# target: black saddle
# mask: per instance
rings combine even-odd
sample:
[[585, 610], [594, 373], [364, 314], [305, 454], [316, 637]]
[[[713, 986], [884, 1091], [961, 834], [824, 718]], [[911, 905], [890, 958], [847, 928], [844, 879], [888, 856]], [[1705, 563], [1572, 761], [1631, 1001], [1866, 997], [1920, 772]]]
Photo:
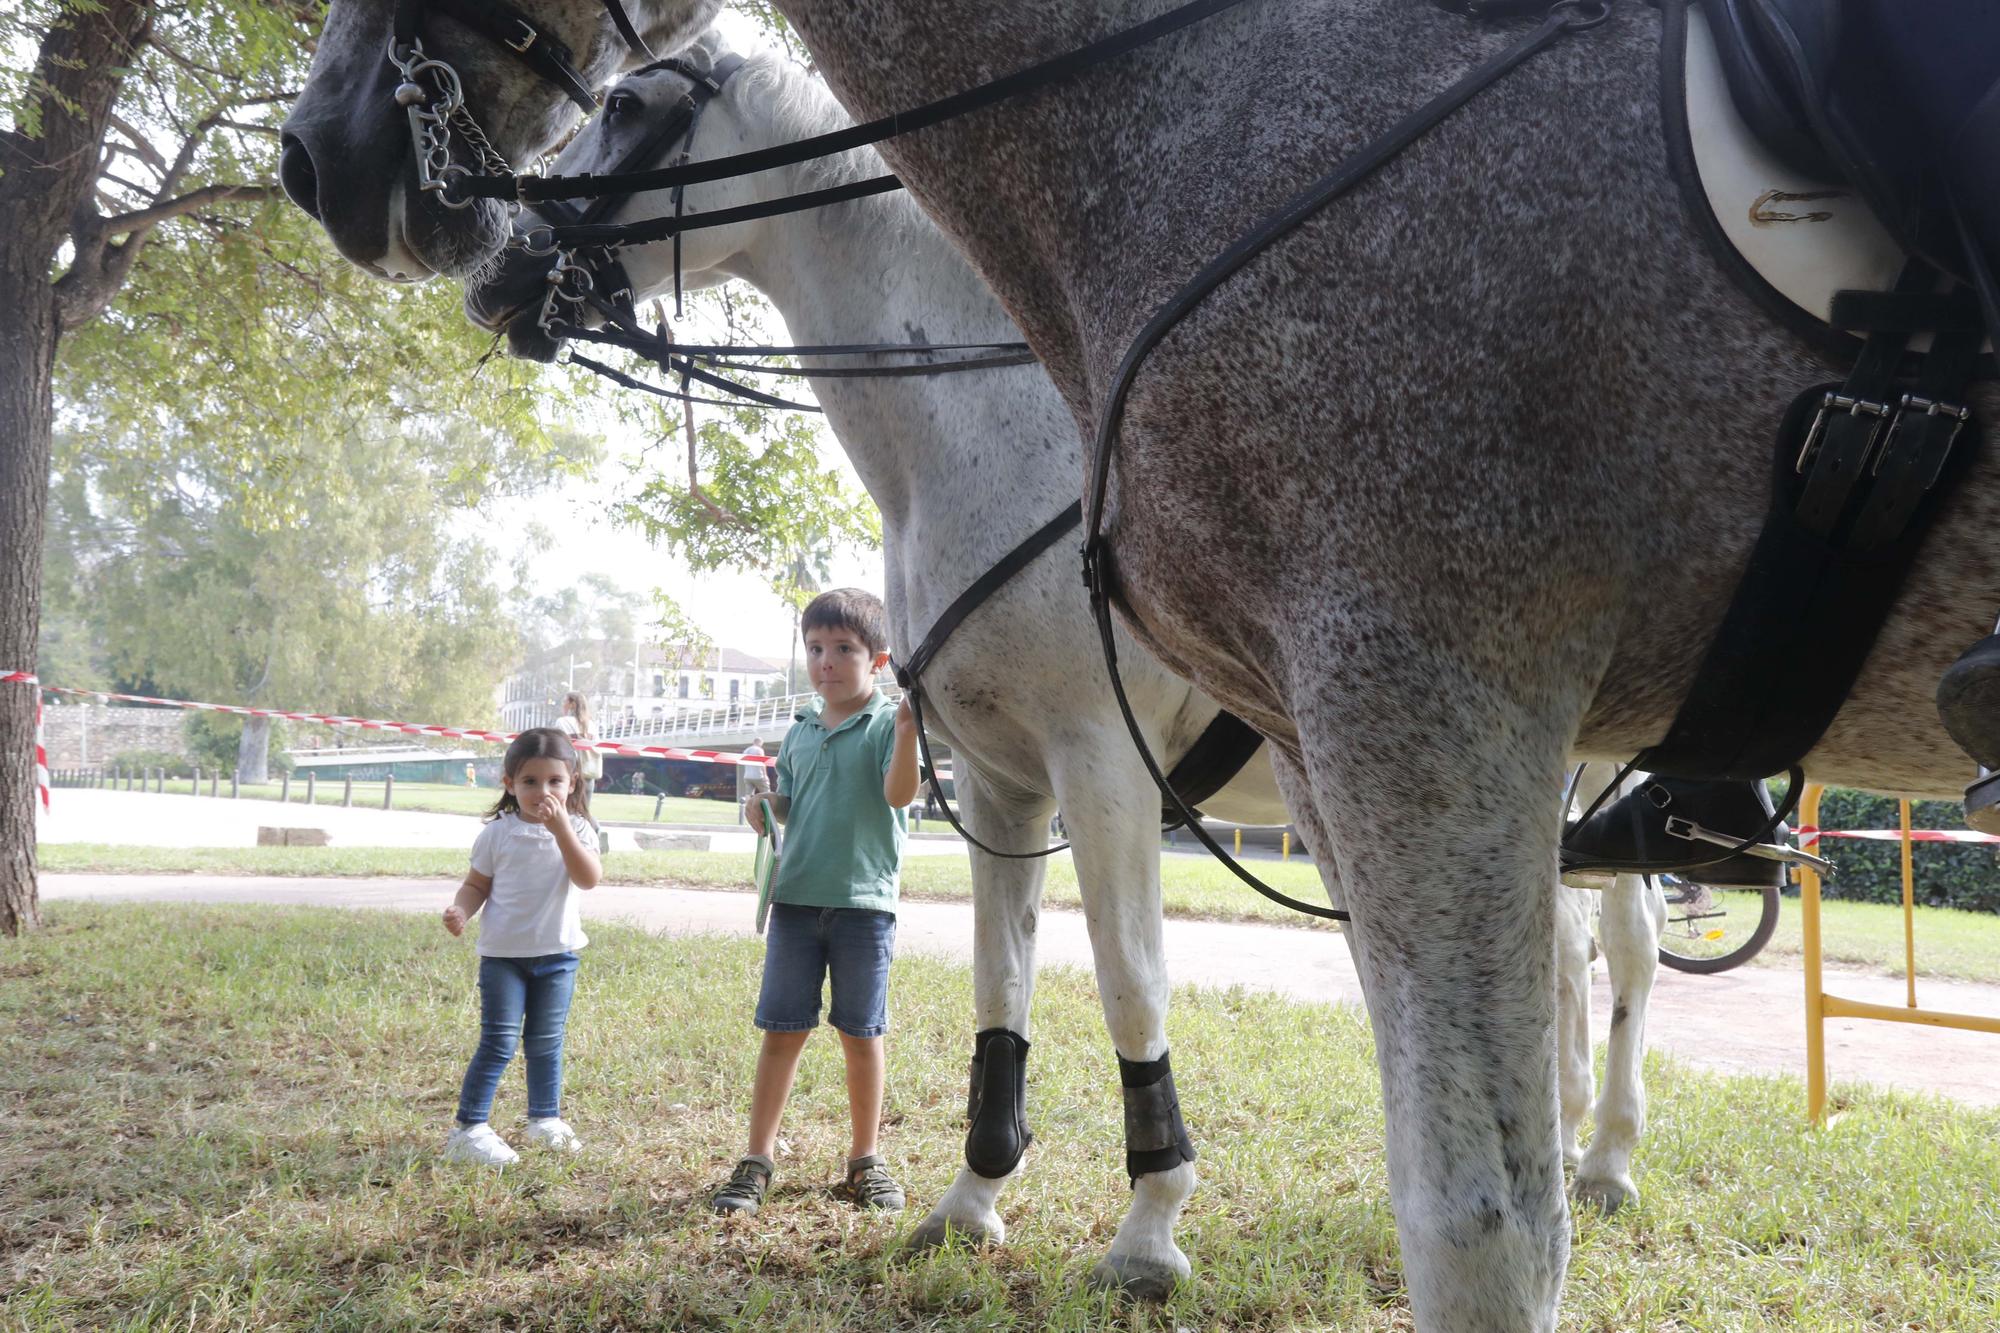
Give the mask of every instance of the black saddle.
[[2000, 8], [1977, 0], [1701, 0], [1733, 100], [1748, 125], [1781, 161], [1804, 174], [1852, 185], [1904, 247], [1969, 283], [2000, 270], [2000, 32]]

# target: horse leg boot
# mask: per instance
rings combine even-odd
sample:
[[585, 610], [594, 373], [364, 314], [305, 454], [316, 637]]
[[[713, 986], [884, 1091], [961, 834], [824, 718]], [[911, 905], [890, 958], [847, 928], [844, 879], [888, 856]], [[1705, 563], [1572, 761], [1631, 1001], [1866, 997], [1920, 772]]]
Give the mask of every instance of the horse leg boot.
[[1556, 890], [1556, 941], [1557, 1032], [1561, 1136], [1565, 1163], [1574, 1164], [1582, 1158], [1578, 1135], [1590, 1110], [1594, 1083], [1590, 1032], [1592, 943], [1591, 915], [1595, 894], [1563, 885]]
[[1119, 1063], [1127, 1139], [1127, 1170], [1132, 1182], [1132, 1202], [1107, 1252], [1089, 1274], [1093, 1285], [1114, 1286], [1143, 1299], [1162, 1299], [1192, 1270], [1173, 1237], [1180, 1213], [1195, 1185], [1194, 1150], [1180, 1119], [1165, 1030], [1170, 985], [1165, 964], [1159, 874], [1159, 797], [1122, 731], [1107, 735], [1093, 762], [1056, 777], [1093, 951], [1098, 991]]
[[[1005, 1179], [1017, 1172], [1028, 1138], [1025, 1125], [1025, 1061], [1035, 969], [1035, 943], [1047, 858], [1009, 860], [970, 847], [975, 935], [974, 976], [976, 1035], [968, 1103], [969, 1121], [965, 1165], [906, 1244], [917, 1249], [943, 1244], [949, 1234], [995, 1244], [1005, 1241], [1005, 1225], [995, 1207]], [[1038, 851], [1045, 847], [1053, 803], [1040, 794], [1002, 790], [961, 756], [956, 784], [961, 819], [979, 839], [1004, 852]], [[981, 1094], [996, 1076], [1004, 1079], [1006, 1092], [998, 1098]]]
[[[1333, 850], [1352, 917], [1349, 940], [1366, 997], [1383, 1085], [1389, 1182], [1415, 1324], [1424, 1333], [1550, 1333], [1571, 1245], [1556, 1093], [1555, 988], [1556, 792], [1578, 700], [1537, 699], [1534, 706], [1427, 653], [1422, 662], [1358, 663], [1294, 684], [1292, 702], [1312, 801], [1293, 805], [1312, 845]], [[1419, 699], [1403, 694], [1416, 679], [1431, 685]]]
[[1646, 1108], [1642, 1069], [1647, 1008], [1658, 965], [1658, 940], [1665, 916], [1664, 901], [1655, 887], [1638, 875], [1619, 875], [1604, 895], [1600, 928], [1614, 994], [1604, 1085], [1595, 1109], [1593, 1137], [1574, 1177], [1576, 1198], [1597, 1204], [1609, 1212], [1639, 1197], [1630, 1174], [1630, 1158], [1645, 1127]]

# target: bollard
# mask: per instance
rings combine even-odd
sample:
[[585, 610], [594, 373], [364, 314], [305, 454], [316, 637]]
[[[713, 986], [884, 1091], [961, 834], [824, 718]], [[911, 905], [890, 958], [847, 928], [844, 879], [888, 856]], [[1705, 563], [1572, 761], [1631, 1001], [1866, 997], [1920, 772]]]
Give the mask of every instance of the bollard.
[[191, 772], [191, 796], [199, 797], [200, 791], [201, 769], [196, 765]]
[[386, 811], [392, 808], [394, 778], [393, 771], [385, 776], [384, 785], [384, 791], [382, 808]]
[[167, 772], [165, 768], [160, 768], [157, 772], [155, 790], [155, 794], [164, 794], [166, 784]]
[[345, 777], [342, 801], [342, 807], [352, 807], [353, 779], [351, 773]]
[[287, 772], [281, 775], [281, 793], [279, 798], [281, 803], [288, 803], [291, 778], [291, 774]]
[[652, 816], [652, 822], [660, 822], [665, 797], [665, 793], [662, 791], [656, 799], [655, 809]]
[[316, 804], [316, 771], [309, 770], [306, 779], [306, 787], [305, 802], [309, 805]]
[[1242, 830], [1239, 828], [1234, 831], [1234, 853], [1240, 858], [1242, 845]]
[[231, 780], [231, 791], [230, 795], [232, 800], [239, 799], [239, 782], [238, 775], [232, 771]]
[[1289, 829], [1282, 834], [1281, 849], [1281, 858], [1287, 861], [1289, 860], [1291, 849], [1291, 835]]
[[212, 772], [210, 776], [209, 792], [208, 794], [211, 799], [218, 797], [219, 793], [219, 772]]

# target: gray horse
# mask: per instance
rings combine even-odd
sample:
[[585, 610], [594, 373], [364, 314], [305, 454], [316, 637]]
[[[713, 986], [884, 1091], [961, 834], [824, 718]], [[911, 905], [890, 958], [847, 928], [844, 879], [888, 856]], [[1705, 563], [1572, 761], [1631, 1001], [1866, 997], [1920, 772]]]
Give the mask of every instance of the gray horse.
[[[1287, 801], [1345, 884], [1384, 1086], [1391, 1191], [1416, 1322], [1426, 1330], [1552, 1329], [1570, 1244], [1554, 1069], [1554, 799], [1568, 754], [1620, 759], [1660, 740], [1674, 716], [1755, 540], [1770, 493], [1767, 436], [1793, 393], [1836, 369], [1758, 312], [1705, 252], [1669, 178], [1656, 95], [1661, 15], [1624, 4], [1611, 24], [1541, 55], [1236, 276], [1160, 346], [1132, 392], [1107, 504], [1128, 624], [1159, 657], [1273, 738]], [[1410, 0], [1257, 0], [1061, 87], [891, 145], [883, 155], [997, 291], [1087, 431], [1129, 342], [1161, 300], [1279, 201], [1512, 37]], [[1955, 793], [1968, 767], [1934, 720], [1932, 690], [1959, 647], [1984, 632], [2000, 577], [2000, 482], [1983, 460], [1950, 502], [1842, 712], [1806, 762], [1815, 779], [1903, 792]], [[321, 213], [353, 259], [464, 273], [505, 238], [500, 219], [412, 204], [403, 118], [381, 73], [389, 7], [338, 5], [289, 128], [286, 182], [318, 200], [351, 190], [355, 206]], [[1020, 67], [1166, 9], [1165, 0], [1078, 6], [1062, 0], [778, 0], [850, 112], [873, 117]], [[466, 99], [500, 153], [519, 163], [553, 140], [558, 94], [442, 20], [435, 41], [467, 64]], [[611, 42], [602, 8], [530, 4], [582, 51]], [[645, 29], [689, 31], [713, 3], [652, 0], [631, 7]]]

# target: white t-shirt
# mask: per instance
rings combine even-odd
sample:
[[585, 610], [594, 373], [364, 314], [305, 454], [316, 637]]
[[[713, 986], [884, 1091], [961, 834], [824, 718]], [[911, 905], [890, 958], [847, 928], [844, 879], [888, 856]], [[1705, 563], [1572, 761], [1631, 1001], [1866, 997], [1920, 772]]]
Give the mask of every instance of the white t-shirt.
[[[495, 957], [533, 957], [580, 950], [589, 943], [581, 926], [577, 892], [552, 831], [509, 812], [483, 826], [471, 851], [471, 869], [492, 879], [477, 946], [479, 955]], [[572, 826], [587, 847], [591, 839], [591, 824], [581, 816], [570, 815]]]

